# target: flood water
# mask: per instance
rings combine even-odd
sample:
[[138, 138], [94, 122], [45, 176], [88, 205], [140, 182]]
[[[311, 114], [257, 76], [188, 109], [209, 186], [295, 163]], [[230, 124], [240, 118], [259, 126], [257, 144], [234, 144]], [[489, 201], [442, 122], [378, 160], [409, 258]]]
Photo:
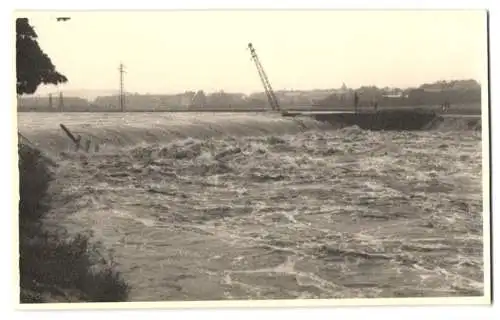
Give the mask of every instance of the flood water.
[[[52, 195], [54, 207], [48, 222], [66, 227], [72, 232], [92, 231], [95, 239], [112, 251], [119, 269], [131, 287], [131, 301], [258, 299], [471, 296], [483, 295], [483, 249], [481, 132], [464, 129], [450, 120], [435, 130], [412, 132], [372, 132], [353, 127], [341, 128], [307, 119], [286, 119], [266, 114], [147, 114], [61, 114], [19, 113], [19, 130], [30, 140], [51, 155], [59, 164]], [[74, 152], [70, 142], [59, 127], [60, 122], [92, 143], [91, 153]]]

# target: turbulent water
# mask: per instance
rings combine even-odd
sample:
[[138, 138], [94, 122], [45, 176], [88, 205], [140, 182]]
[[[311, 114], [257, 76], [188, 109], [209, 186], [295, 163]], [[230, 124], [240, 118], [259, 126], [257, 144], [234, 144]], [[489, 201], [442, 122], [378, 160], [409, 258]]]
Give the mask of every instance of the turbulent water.
[[[20, 113], [19, 129], [29, 139], [52, 155], [59, 163], [54, 199], [53, 220], [75, 232], [92, 230], [95, 238], [113, 251], [119, 268], [132, 288], [131, 301], [308, 298], [416, 297], [483, 295], [483, 280], [481, 135], [479, 131], [465, 130], [449, 121], [434, 130], [414, 132], [372, 132], [353, 127], [339, 129], [310, 119], [293, 120], [265, 114], [60, 114]], [[90, 154], [73, 152], [70, 142], [59, 127], [60, 122], [92, 143]]]

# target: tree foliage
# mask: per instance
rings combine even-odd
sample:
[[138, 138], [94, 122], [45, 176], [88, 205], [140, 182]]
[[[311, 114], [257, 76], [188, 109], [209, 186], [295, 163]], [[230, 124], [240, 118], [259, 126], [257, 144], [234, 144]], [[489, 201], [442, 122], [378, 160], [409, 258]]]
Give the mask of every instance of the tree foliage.
[[37, 89], [40, 84], [57, 84], [67, 82], [67, 78], [57, 71], [49, 56], [43, 52], [38, 43], [37, 39], [38, 37], [34, 29], [29, 23], [28, 18], [16, 18], [16, 62], [17, 84], [17, 94], [33, 94]]

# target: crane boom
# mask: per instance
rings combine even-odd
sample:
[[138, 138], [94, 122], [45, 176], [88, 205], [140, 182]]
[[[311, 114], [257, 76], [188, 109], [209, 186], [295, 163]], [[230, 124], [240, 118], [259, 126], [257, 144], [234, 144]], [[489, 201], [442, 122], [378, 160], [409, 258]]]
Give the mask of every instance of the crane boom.
[[252, 43], [248, 43], [248, 47], [250, 50], [252, 58], [254, 61], [256, 65], [259, 75], [260, 78], [265, 90], [266, 96], [267, 94], [268, 101], [273, 111], [279, 111], [280, 109], [279, 103], [277, 98], [275, 95], [268, 78], [253, 47]]

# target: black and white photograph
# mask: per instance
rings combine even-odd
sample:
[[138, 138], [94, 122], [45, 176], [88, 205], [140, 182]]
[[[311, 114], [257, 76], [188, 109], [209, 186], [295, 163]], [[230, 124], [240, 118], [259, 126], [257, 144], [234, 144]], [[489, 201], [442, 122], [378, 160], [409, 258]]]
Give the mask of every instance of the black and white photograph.
[[14, 16], [18, 167], [19, 171], [18, 240], [18, 305], [38, 308], [68, 304], [71, 309], [90, 303], [116, 303], [120, 304], [149, 302], [178, 304], [197, 302], [232, 307], [233, 303], [286, 302], [288, 306], [312, 304], [393, 304], [413, 302], [446, 304], [448, 298], [475, 304], [491, 304], [489, 106], [488, 61], [488, 12], [484, 10], [284, 10], [16, 11]]

